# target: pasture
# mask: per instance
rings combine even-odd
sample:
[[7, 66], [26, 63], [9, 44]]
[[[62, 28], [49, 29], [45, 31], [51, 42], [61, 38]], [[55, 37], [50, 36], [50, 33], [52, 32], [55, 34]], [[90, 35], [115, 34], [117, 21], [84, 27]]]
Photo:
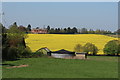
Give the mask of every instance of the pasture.
[[99, 51], [98, 54], [104, 54], [103, 51], [104, 46], [108, 41], [118, 39], [116, 38], [115, 38], [103, 35], [95, 34], [28, 34], [28, 39], [27, 37], [26, 42], [27, 46], [29, 46], [33, 52], [34, 52], [43, 47], [47, 47], [51, 50], [54, 51], [62, 49], [65, 49], [70, 51], [74, 51], [74, 48], [76, 44], [81, 44], [82, 46], [86, 43], [89, 42], [94, 44], [98, 47]]
[[[100, 56], [88, 56], [88, 58], [87, 60], [71, 59], [64, 59], [46, 58], [43, 57], [39, 58], [22, 58], [21, 60], [11, 61], [7, 61], [3, 62], [3, 69], [2, 77], [5, 78], [117, 78], [118, 76], [118, 57]], [[26, 67], [14, 68], [7, 69], [6, 67], [13, 66], [13, 65], [17, 66], [18, 65], [22, 65], [20, 64], [25, 64], [30, 65]]]

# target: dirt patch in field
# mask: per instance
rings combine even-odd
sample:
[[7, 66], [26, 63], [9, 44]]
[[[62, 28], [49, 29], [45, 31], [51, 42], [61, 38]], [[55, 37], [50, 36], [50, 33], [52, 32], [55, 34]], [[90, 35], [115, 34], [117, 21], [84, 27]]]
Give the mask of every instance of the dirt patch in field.
[[20, 66], [16, 66], [6, 67], [7, 69], [14, 68], [26, 67], [30, 66], [28, 65], [18, 65]]

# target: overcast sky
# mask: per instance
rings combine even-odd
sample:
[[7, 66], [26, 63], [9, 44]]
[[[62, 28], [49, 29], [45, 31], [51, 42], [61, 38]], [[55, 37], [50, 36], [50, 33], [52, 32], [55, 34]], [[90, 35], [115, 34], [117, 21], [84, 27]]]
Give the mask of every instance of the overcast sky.
[[93, 29], [101, 29], [114, 31], [118, 29], [118, 21], [117, 23], [118, 17], [118, 9], [117, 2], [3, 2], [2, 7], [4, 9], [2, 9], [5, 14], [3, 17], [3, 22], [5, 25], [6, 26], [10, 25], [14, 22], [17, 22], [18, 25], [28, 26], [26, 25], [30, 24], [32, 25], [32, 28], [38, 27], [43, 28], [45, 24], [45, 26], [49, 25], [52, 27], [61, 27], [59, 28], [66, 27], [73, 27], [82, 28], [84, 27], [88, 29], [92, 28]]

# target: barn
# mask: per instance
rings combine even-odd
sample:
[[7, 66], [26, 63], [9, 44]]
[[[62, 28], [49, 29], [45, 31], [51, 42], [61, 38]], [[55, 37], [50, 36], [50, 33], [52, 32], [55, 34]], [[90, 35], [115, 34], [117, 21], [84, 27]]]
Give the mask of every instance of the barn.
[[60, 49], [62, 50], [48, 52], [48, 55], [53, 57], [56, 58], [60, 58], [73, 57], [75, 56], [75, 52], [68, 51], [64, 49]]
[[63, 49], [56, 51], [52, 51], [47, 48], [48, 47], [43, 47], [45, 48], [42, 48], [38, 50], [37, 51], [37, 52], [41, 51], [45, 53], [43, 54], [45, 54], [52, 57], [56, 58], [60, 58], [71, 59], [86, 59], [87, 57], [87, 53], [85, 52], [73, 52]]

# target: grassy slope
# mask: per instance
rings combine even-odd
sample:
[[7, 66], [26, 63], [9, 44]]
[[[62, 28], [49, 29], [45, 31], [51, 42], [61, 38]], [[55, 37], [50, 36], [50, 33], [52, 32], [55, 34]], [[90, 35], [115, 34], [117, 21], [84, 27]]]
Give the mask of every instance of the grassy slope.
[[111, 37], [103, 35], [91, 34], [30, 34], [27, 36], [29, 36], [26, 40], [27, 45], [33, 50], [31, 51], [35, 51], [43, 47], [47, 47], [51, 50], [53, 51], [61, 49], [66, 49], [72, 51], [73, 51], [76, 44], [80, 44], [83, 45], [88, 42], [90, 42], [94, 44], [98, 47], [99, 51], [98, 55], [99, 54], [103, 54], [103, 50], [104, 46], [107, 42], [111, 40], [116, 39], [116, 38]]
[[88, 60], [78, 60], [66, 59], [62, 59], [46, 58], [35, 58], [23, 59], [16, 61], [8, 61], [3, 63], [6, 64], [12, 64], [14, 65], [27, 64], [30, 66], [28, 67], [16, 68], [10, 69], [6, 69], [7, 65], [5, 66], [3, 66], [3, 78], [116, 78], [118, 73], [116, 72], [118, 71], [117, 67], [117, 58], [115, 57], [104, 57], [98, 56], [100, 57], [93, 56], [95, 57], [90, 56]]

